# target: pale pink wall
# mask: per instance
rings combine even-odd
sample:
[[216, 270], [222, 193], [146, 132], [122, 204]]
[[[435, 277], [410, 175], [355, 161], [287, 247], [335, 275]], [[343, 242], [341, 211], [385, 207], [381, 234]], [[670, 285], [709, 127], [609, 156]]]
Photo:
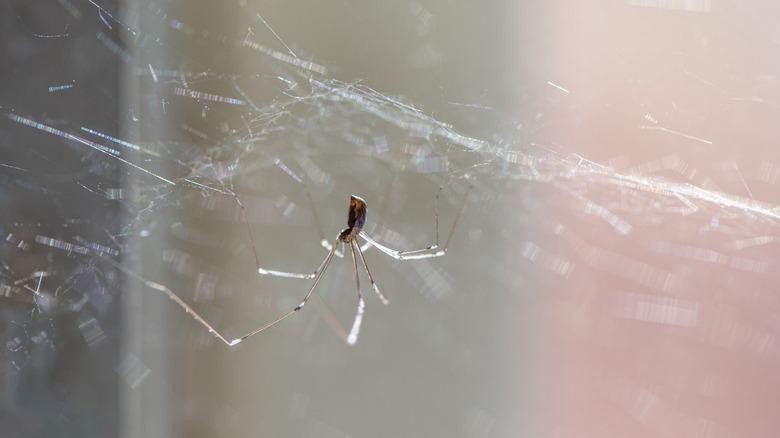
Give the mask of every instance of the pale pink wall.
[[[701, 195], [685, 194], [695, 207], [686, 215], [649, 202], [669, 203], [670, 194], [636, 189], [615, 190], [615, 185], [582, 175], [584, 199], [608, 203], [620, 194], [639, 194], [634, 205], [612, 204], [611, 211], [632, 226], [626, 236], [597, 216], [588, 223], [585, 202], [574, 198], [557, 214], [558, 223], [541, 226], [538, 246], [573, 265], [569, 273], [540, 271], [537, 328], [538, 350], [531, 359], [526, 351], [517, 351], [517, 363], [534, 362], [544, 392], [517, 394], [518, 409], [535, 408], [542, 436], [569, 437], [767, 437], [780, 435], [780, 380], [777, 335], [780, 304], [777, 293], [777, 222], [772, 213], [750, 213], [750, 208], [777, 201], [776, 180], [760, 177], [760, 170], [777, 161], [776, 110], [780, 8], [768, 2], [562, 1], [518, 4], [516, 19], [529, 25], [515, 27], [515, 66], [538, 98], [517, 101], [520, 114], [535, 104], [540, 113], [532, 141], [608, 165], [625, 174], [653, 177], [662, 160], [675, 161], [664, 172], [683, 187], [691, 184], [706, 189]], [[730, 208], [704, 200], [706, 193], [726, 193], [747, 207]], [[567, 197], [553, 190], [553, 196]]]

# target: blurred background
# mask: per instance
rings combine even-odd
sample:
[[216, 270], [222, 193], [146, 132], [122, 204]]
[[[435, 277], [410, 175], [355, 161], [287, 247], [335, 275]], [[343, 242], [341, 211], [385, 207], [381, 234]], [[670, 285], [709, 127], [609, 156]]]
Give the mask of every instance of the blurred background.
[[[777, 290], [780, 235], [778, 134], [780, 7], [769, 1], [650, 0], [438, 2], [169, 1], [9, 0], [0, 5], [0, 358], [0, 428], [4, 437], [437, 437], [767, 437], [780, 427], [774, 408], [780, 397]], [[312, 281], [258, 276], [257, 268], [311, 273], [328, 254], [319, 241], [332, 241], [345, 226], [352, 193], [368, 202], [367, 234], [396, 249], [426, 248], [438, 241], [450, 244], [445, 257], [399, 261], [368, 248], [366, 262], [390, 304], [384, 307], [360, 272], [366, 307], [360, 338], [353, 347], [344, 342], [358, 306], [351, 257], [334, 258], [307, 307], [283, 322], [232, 347], [221, 342], [206, 325], [231, 340], [259, 327], [301, 302]]]

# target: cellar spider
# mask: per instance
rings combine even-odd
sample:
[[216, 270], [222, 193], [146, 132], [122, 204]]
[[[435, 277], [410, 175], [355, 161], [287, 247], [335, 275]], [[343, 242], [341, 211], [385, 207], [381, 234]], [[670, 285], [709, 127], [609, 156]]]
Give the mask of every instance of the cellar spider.
[[[435, 243], [424, 248], [403, 251], [390, 248], [378, 242], [363, 230], [367, 215], [367, 205], [363, 199], [353, 194], [350, 198], [347, 225], [337, 236], [332, 244], [323, 239], [323, 245], [328, 249], [328, 253], [313, 273], [304, 274], [265, 269], [261, 267], [247, 218], [245, 208], [237, 196], [233, 195], [241, 208], [245, 221], [258, 271], [261, 275], [314, 280], [300, 303], [269, 322], [237, 338], [229, 339], [214, 327], [190, 306], [166, 286], [143, 278], [134, 272], [112, 261], [112, 263], [123, 271], [141, 280], [146, 286], [166, 294], [220, 340], [231, 347], [275, 325], [303, 308], [316, 289], [337, 250], [338, 245], [349, 246], [352, 258], [354, 275], [358, 298], [358, 305], [352, 326], [347, 337], [348, 344], [353, 345], [358, 338], [365, 306], [360, 287], [357, 258], [359, 258], [373, 289], [383, 304], [388, 305], [389, 301], [382, 293], [374, 280], [362, 251], [372, 246], [389, 256], [399, 260], [409, 260], [438, 257], [446, 254], [461, 215], [465, 206], [470, 185], [461, 202], [444, 246], [440, 248], [438, 206], [442, 186], [436, 194], [435, 224]], [[367, 242], [362, 248], [359, 244], [358, 236]]]

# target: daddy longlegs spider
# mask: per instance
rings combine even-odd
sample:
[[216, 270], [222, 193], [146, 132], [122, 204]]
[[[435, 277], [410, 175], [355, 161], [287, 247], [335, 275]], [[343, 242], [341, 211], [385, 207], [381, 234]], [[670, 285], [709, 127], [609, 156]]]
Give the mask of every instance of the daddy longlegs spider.
[[[446, 254], [466, 203], [469, 187], [461, 202], [444, 246], [440, 249], [439, 230], [439, 197], [443, 187], [439, 188], [436, 196], [435, 219], [435, 243], [424, 248], [403, 251], [390, 248], [378, 242], [363, 230], [367, 215], [367, 206], [364, 200], [354, 194], [350, 198], [347, 227], [340, 232], [333, 243], [329, 244], [323, 239], [323, 246], [329, 248], [328, 253], [314, 272], [307, 274], [270, 270], [261, 267], [244, 207], [237, 195], [233, 194], [241, 209], [247, 228], [253, 253], [259, 274], [290, 278], [307, 279], [315, 280], [300, 303], [269, 322], [235, 339], [228, 339], [170, 289], [164, 285], [145, 279], [138, 274], [112, 260], [111, 263], [124, 272], [139, 279], [148, 287], [164, 293], [198, 321], [220, 340], [231, 347], [275, 325], [303, 308], [316, 289], [337, 250], [338, 245], [349, 246], [352, 257], [355, 280], [358, 298], [358, 305], [352, 327], [347, 338], [348, 344], [352, 345], [357, 341], [362, 321], [365, 305], [360, 288], [357, 260], [358, 256], [375, 293], [383, 304], [388, 305], [389, 301], [382, 293], [373, 278], [363, 254], [363, 250], [373, 246], [385, 254], [398, 260], [409, 260], [438, 257]], [[362, 248], [358, 242], [358, 236], [367, 242]]]

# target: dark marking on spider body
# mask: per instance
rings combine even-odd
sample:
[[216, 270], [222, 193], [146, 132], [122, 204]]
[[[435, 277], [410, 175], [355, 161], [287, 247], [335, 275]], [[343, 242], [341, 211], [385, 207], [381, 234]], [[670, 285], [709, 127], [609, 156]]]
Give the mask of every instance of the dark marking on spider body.
[[365, 201], [359, 197], [352, 195], [350, 198], [350, 205], [348, 215], [348, 228], [346, 228], [339, 234], [337, 242], [341, 243], [349, 243], [356, 240], [361, 231], [362, 230], [366, 220], [367, 208]]

